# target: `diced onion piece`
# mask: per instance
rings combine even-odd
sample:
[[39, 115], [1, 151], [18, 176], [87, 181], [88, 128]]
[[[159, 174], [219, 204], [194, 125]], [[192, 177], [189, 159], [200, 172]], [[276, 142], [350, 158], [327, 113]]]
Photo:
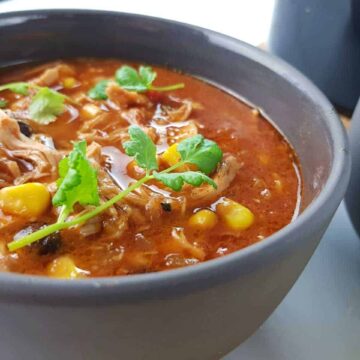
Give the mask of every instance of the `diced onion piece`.
[[246, 230], [254, 223], [255, 217], [253, 213], [246, 207], [236, 202], [229, 199], [225, 199], [217, 205], [216, 209], [217, 213], [221, 219], [229, 229], [236, 231]]
[[101, 111], [101, 110], [98, 106], [89, 103], [89, 104], [84, 105], [81, 111], [81, 113], [85, 118], [89, 118], [89, 119], [94, 117], [98, 115]]
[[47, 267], [47, 273], [49, 277], [61, 279], [73, 279], [85, 277], [84, 276], [86, 272], [76, 267], [75, 263], [70, 257], [66, 256], [62, 256], [53, 260]]
[[217, 223], [218, 221], [217, 216], [213, 211], [206, 209], [204, 209], [197, 212], [189, 218], [189, 222], [188, 222], [190, 226], [196, 229], [204, 231], [212, 229]]
[[274, 173], [272, 174], [274, 181], [274, 186], [277, 191], [280, 192], [283, 190], [283, 182], [281, 178], [278, 173]]
[[50, 205], [51, 196], [46, 186], [40, 183], [28, 183], [22, 185], [6, 187], [0, 190], [0, 208], [6, 213], [20, 216], [28, 218], [36, 218], [44, 213]]

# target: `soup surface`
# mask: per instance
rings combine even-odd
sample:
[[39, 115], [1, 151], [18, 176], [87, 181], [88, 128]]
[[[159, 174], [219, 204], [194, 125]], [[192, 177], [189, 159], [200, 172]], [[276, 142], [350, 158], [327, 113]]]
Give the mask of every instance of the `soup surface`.
[[[153, 84], [147, 88], [130, 89], [114, 78], [114, 74], [126, 64], [138, 69], [139, 65], [114, 60], [79, 59], [11, 70], [1, 73], [0, 84], [21, 82], [0, 92], [0, 228], [0, 269], [4, 271], [67, 278], [110, 276], [158, 271], [192, 265], [225, 255], [265, 239], [292, 221], [297, 215], [300, 203], [301, 181], [296, 155], [281, 134], [257, 111], [238, 99], [215, 87], [193, 77], [155, 66], [147, 75], [158, 74]], [[86, 160], [96, 172], [100, 204], [104, 203], [146, 176], [146, 171], [124, 148], [124, 143], [129, 140], [129, 126], [137, 126], [156, 146], [156, 160], [160, 171], [168, 169], [182, 159], [176, 144], [200, 134], [216, 143], [223, 155], [209, 175], [217, 187], [207, 183], [198, 185], [185, 184], [178, 192], [157, 180], [151, 179], [105, 210], [79, 224], [56, 231], [28, 245], [11, 251], [8, 244], [58, 221], [68, 221], [95, 208], [94, 204], [75, 203], [65, 220], [58, 220], [62, 207], [54, 205], [54, 197], [60, 186], [58, 163], [73, 150], [75, 141], [85, 140], [87, 144]], [[181, 172], [199, 171], [199, 165], [188, 163], [174, 170], [175, 177]], [[60, 94], [64, 94], [63, 105], [55, 104]], [[54, 102], [47, 92], [50, 88], [55, 92]], [[84, 189], [87, 197], [93, 195], [93, 190]]]

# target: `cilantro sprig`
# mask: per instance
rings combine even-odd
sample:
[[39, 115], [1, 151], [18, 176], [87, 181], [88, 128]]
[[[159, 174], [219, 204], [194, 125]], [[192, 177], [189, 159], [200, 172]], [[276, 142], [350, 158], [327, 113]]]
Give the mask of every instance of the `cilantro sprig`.
[[[152, 85], [158, 74], [149, 66], [140, 66], [138, 71], [134, 68], [128, 65], [124, 65], [117, 70], [115, 74], [115, 80], [118, 85], [122, 88], [129, 91], [138, 92], [145, 92], [150, 90], [162, 92], [163, 91], [170, 91], [179, 89], [184, 88], [185, 84], [181, 83], [161, 87]], [[108, 97], [106, 93], [106, 89], [110, 81], [111, 80], [102, 80], [89, 90], [88, 95], [91, 98], [97, 100], [106, 100]]]
[[149, 137], [140, 127], [136, 126], [131, 126], [128, 131], [130, 136], [130, 141], [125, 142], [123, 146], [127, 155], [134, 157], [138, 165], [149, 172], [149, 171], [158, 169], [158, 166], [156, 156], [156, 146]]
[[29, 95], [31, 88], [37, 91], [33, 97], [29, 106], [29, 114], [32, 120], [39, 123], [39, 124], [46, 125], [56, 120], [57, 116], [61, 114], [65, 109], [65, 105], [64, 103], [67, 98], [67, 96], [47, 87], [42, 87], [35, 84], [24, 82], [16, 82], [5, 84], [0, 86], [0, 91], [8, 90], [18, 94], [26, 96]]
[[62, 94], [47, 87], [42, 87], [32, 99], [32, 101], [29, 107], [29, 113], [31, 118], [37, 122], [44, 125], [48, 125], [50, 123], [55, 121], [58, 115], [59, 115], [64, 111], [65, 107], [64, 103], [66, 96]]
[[[96, 171], [86, 157], [86, 141], [76, 143], [72, 152], [59, 163], [59, 173], [60, 177], [57, 183], [58, 189], [53, 199], [53, 205], [61, 208], [60, 214], [56, 223], [45, 227], [35, 232], [8, 244], [9, 251], [14, 251], [31, 244], [55, 232], [77, 225], [81, 224], [98, 215], [118, 202], [150, 180], [156, 180], [175, 191], [180, 191], [185, 183], [196, 187], [206, 183], [216, 188], [217, 184], [208, 175], [213, 172], [222, 158], [222, 152], [216, 143], [199, 135], [194, 136], [179, 143], [178, 148], [181, 158], [179, 162], [172, 166], [159, 172], [156, 156], [156, 147], [148, 135], [139, 126], [130, 126], [129, 131], [130, 140], [123, 144], [126, 154], [135, 158], [139, 167], [146, 169], [146, 175], [109, 200], [99, 205], [99, 192]], [[97, 207], [81, 215], [69, 218], [75, 204], [92, 205]], [[172, 172], [186, 164], [196, 164], [200, 171]]]
[[108, 85], [110, 82], [110, 80], [101, 80], [92, 88], [88, 91], [88, 96], [93, 99], [96, 100], [106, 100], [108, 97], [106, 93], [106, 89]]
[[168, 91], [180, 89], [184, 87], [184, 83], [180, 83], [172, 85], [159, 87], [151, 85], [156, 78], [157, 74], [151, 67], [147, 66], [140, 66], [138, 71], [132, 67], [125, 65], [118, 69], [115, 74], [115, 79], [118, 84], [124, 89], [129, 91], [144, 92], [149, 90], [162, 91]]
[[9, 90], [17, 94], [26, 95], [28, 95], [30, 84], [26, 82], [15, 82], [6, 84], [0, 86], [0, 91]]
[[92, 167], [86, 156], [86, 141], [84, 140], [74, 144], [74, 149], [69, 155], [69, 156], [62, 159], [59, 164], [59, 175], [60, 177], [57, 182], [58, 190], [52, 200], [53, 205], [62, 207], [58, 222], [63, 222], [73, 210], [74, 205], [78, 203], [82, 205], [93, 205], [98, 206], [100, 201], [99, 196], [96, 170]]

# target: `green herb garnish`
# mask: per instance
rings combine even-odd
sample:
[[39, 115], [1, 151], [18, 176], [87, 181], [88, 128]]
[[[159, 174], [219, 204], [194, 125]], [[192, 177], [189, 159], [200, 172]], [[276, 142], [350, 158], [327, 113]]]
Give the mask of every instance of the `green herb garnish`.
[[146, 66], [140, 66], [138, 71], [130, 66], [123, 66], [116, 71], [115, 78], [116, 82], [123, 88], [129, 91], [144, 92], [149, 90], [162, 91], [168, 91], [180, 89], [184, 87], [183, 83], [160, 87], [153, 86], [152, 84], [158, 74], [150, 67]]
[[[166, 86], [159, 87], [151, 85], [156, 78], [157, 74], [151, 67], [147, 66], [140, 66], [138, 71], [132, 67], [125, 65], [116, 71], [115, 76], [115, 80], [118, 85], [122, 88], [129, 91], [138, 92], [145, 92], [150, 90], [159, 91], [169, 91], [184, 88], [185, 85], [182, 83]], [[106, 88], [110, 81], [111, 80], [101, 80], [92, 88], [88, 92], [88, 96], [93, 99], [98, 100], [106, 100], [108, 97], [106, 93]]]
[[206, 182], [211, 185], [215, 188], [217, 187], [216, 183], [209, 177], [201, 172], [193, 171], [187, 171], [180, 173], [161, 173], [154, 172], [154, 178], [175, 191], [180, 191], [185, 183], [187, 183], [193, 186], [197, 187], [201, 185]]
[[158, 169], [158, 166], [156, 156], [156, 146], [149, 137], [140, 127], [136, 126], [131, 126], [128, 131], [130, 136], [131, 140], [124, 143], [124, 148], [127, 155], [134, 157], [138, 165], [147, 171], [156, 170]]
[[29, 107], [29, 113], [32, 119], [40, 124], [46, 125], [56, 120], [56, 117], [62, 113], [65, 109], [64, 101], [68, 97], [48, 87], [42, 87], [34, 84], [23, 82], [16, 82], [12, 83], [6, 84], [0, 86], [0, 91], [9, 90], [15, 93], [20, 94], [24, 96], [29, 95], [29, 89], [32, 88], [38, 91], [33, 97]]
[[110, 81], [111, 80], [101, 80], [92, 88], [88, 91], [88, 96], [93, 99], [96, 100], [106, 100], [108, 97], [106, 93], [106, 89]]
[[[95, 172], [86, 156], [86, 145], [84, 141], [74, 145], [74, 150], [59, 163], [59, 172], [58, 189], [53, 199], [53, 205], [62, 207], [57, 223], [50, 225], [22, 238], [8, 244], [9, 251], [14, 251], [39, 240], [53, 233], [85, 222], [106, 210], [148, 181], [156, 179], [175, 191], [180, 191], [185, 183], [195, 186], [207, 183], [216, 188], [216, 183], [207, 175], [214, 171], [217, 165], [222, 160], [222, 151], [215, 142], [205, 139], [200, 134], [179, 143], [178, 148], [182, 159], [174, 165], [160, 172], [157, 172], [156, 147], [146, 133], [137, 126], [131, 126], [129, 130], [130, 140], [123, 144], [126, 154], [134, 157], [140, 167], [146, 170], [145, 176], [109, 200], [99, 205], [98, 185]], [[98, 205], [96, 208], [76, 217], [68, 219], [75, 203], [86, 205]], [[186, 164], [196, 164], [200, 170], [177, 173], [171, 172]]]
[[61, 114], [64, 110], [64, 103], [66, 96], [62, 94], [47, 87], [42, 87], [36, 94], [33, 98], [31, 103], [29, 107], [29, 113], [31, 118], [37, 122], [41, 124], [46, 125], [56, 120], [56, 117]]
[[178, 144], [177, 150], [180, 154], [183, 161], [188, 163], [195, 164], [202, 172], [206, 174], [210, 174], [215, 168], [222, 158], [222, 151], [215, 142], [204, 138], [202, 135], [196, 135], [196, 136], [186, 139]]
[[26, 95], [28, 95], [28, 91], [30, 86], [30, 84], [25, 82], [13, 82], [15, 83], [11, 83], [5, 84], [0, 86], [0, 91], [9, 90], [17, 94]]
[[8, 102], [4, 99], [0, 99], [0, 108], [5, 108], [7, 106]]
[[60, 214], [58, 222], [63, 222], [73, 210], [74, 205], [78, 203], [82, 205], [99, 205], [99, 196], [96, 170], [92, 167], [89, 161], [86, 157], [86, 141], [84, 140], [74, 144], [74, 149], [69, 155], [60, 161], [59, 166], [59, 175], [60, 177], [57, 182], [58, 189], [52, 201], [54, 206], [62, 206], [61, 214]]

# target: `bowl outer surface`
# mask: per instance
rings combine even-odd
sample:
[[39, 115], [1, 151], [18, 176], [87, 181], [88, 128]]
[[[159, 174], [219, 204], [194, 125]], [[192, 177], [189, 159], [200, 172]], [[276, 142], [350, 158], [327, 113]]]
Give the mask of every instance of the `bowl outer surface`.
[[346, 203], [349, 214], [355, 228], [358, 234], [360, 235], [360, 101], [359, 101], [352, 118], [351, 122], [351, 126], [349, 134], [350, 136], [350, 147], [352, 158], [352, 171], [349, 185], [346, 196]]
[[[73, 282], [13, 274], [0, 273], [0, 345], [5, 359], [22, 359], [117, 359], [119, 355], [127, 359], [217, 359], [249, 336], [271, 313], [290, 289], [314, 251], [342, 198], [348, 181], [350, 164], [344, 130], [334, 110], [324, 96], [304, 77], [284, 62], [239, 41], [204, 29], [169, 21], [134, 15], [92, 11], [60, 10], [11, 13], [0, 15], [0, 41], [9, 45], [0, 49], [1, 67], [23, 62], [79, 56], [117, 57], [174, 67], [212, 81], [260, 106], [284, 133], [297, 151], [303, 166], [304, 184], [304, 202], [309, 205], [296, 221], [264, 241], [227, 256], [192, 267], [158, 273], [98, 279], [87, 279]], [[21, 335], [21, 346], [16, 345]]]
[[326, 95], [336, 104], [348, 110], [352, 111], [356, 105], [357, 100], [360, 94], [360, 73], [357, 68], [360, 61], [360, 2], [356, 0], [298, 0], [294, 1], [284, 0], [278, 0], [276, 3], [269, 42], [270, 50], [293, 65], [313, 80]]

